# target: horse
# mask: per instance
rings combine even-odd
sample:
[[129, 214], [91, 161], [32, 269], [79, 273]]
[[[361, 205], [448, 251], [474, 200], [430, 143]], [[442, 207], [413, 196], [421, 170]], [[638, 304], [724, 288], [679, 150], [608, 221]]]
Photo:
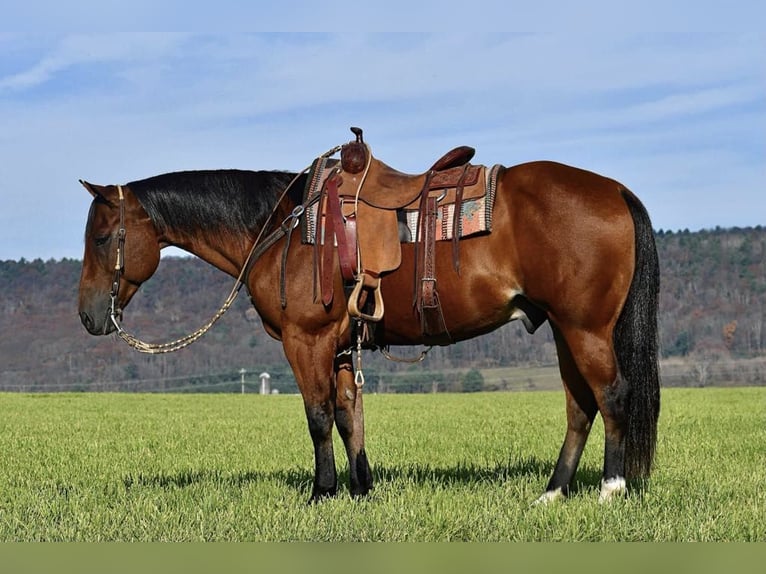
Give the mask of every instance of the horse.
[[[567, 497], [596, 414], [602, 415], [605, 439], [599, 501], [611, 500], [651, 474], [655, 451], [660, 403], [657, 322], [660, 270], [650, 217], [640, 200], [622, 183], [589, 171], [548, 160], [503, 167], [498, 177], [491, 232], [460, 239], [460, 271], [450, 264], [453, 246], [447, 241], [435, 242], [440, 304], [452, 342], [483, 335], [513, 320], [534, 315], [549, 322], [553, 333], [566, 402], [567, 430], [547, 486], [536, 502], [545, 503]], [[120, 185], [97, 185], [80, 180], [93, 197], [87, 219], [83, 262], [79, 290], [79, 319], [90, 334], [100, 336], [114, 332], [130, 299], [158, 267], [162, 248], [174, 245], [200, 258], [243, 283], [268, 335], [280, 340], [302, 396], [315, 462], [310, 502], [336, 495], [338, 488], [332, 436], [334, 425], [343, 441], [349, 465], [349, 492], [353, 497], [367, 495], [374, 483], [365, 447], [362, 399], [352, 354], [355, 322], [351, 320], [337, 256], [333, 261], [334, 297], [329, 303], [316, 299], [314, 246], [290, 238], [297, 235], [307, 174], [276, 171], [206, 170], [169, 173]], [[412, 305], [416, 246], [401, 244], [401, 266], [381, 277], [380, 288], [387, 307], [374, 336], [381, 345], [429, 345]], [[273, 238], [251, 259], [253, 246], [264, 234]]]

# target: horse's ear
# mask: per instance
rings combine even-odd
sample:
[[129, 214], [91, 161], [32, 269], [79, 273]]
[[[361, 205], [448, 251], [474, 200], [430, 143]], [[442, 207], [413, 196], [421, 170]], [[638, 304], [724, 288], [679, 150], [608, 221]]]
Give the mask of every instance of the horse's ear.
[[99, 199], [109, 204], [113, 204], [112, 198], [116, 195], [115, 186], [104, 186], [90, 183], [84, 180], [79, 180], [80, 184], [92, 195], [94, 199]]
[[84, 180], [80, 179], [79, 181], [80, 183], [94, 198], [101, 194], [99, 192], [96, 188], [101, 186], [96, 186]]

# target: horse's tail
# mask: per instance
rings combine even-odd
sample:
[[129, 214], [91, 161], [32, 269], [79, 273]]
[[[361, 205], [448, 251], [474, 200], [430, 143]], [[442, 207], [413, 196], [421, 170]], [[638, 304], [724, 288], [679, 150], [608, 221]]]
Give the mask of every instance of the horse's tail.
[[622, 193], [633, 219], [635, 232], [635, 265], [633, 277], [625, 304], [616, 324], [614, 332], [614, 343], [618, 365], [628, 392], [627, 417], [627, 434], [625, 440], [625, 472], [627, 478], [645, 478], [650, 474], [656, 446], [658, 417], [660, 408], [660, 388], [658, 356], [658, 327], [657, 323], [660, 279], [658, 257], [650, 218], [645, 208], [637, 197], [625, 188]]

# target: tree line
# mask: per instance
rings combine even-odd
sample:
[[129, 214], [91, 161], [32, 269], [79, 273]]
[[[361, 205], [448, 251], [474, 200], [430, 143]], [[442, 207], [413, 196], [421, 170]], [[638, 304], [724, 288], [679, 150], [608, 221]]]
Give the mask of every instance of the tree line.
[[[259, 372], [270, 371], [272, 387], [281, 392], [295, 392], [295, 384], [279, 344], [265, 333], [246, 296], [241, 297], [208, 334], [190, 348], [169, 355], [149, 356], [136, 353], [114, 337], [90, 337], [81, 326], [77, 314], [77, 293], [81, 262], [73, 259], [0, 261], [0, 391], [176, 391], [183, 390], [238, 391], [241, 367], [249, 372], [248, 387], [255, 390]], [[660, 340], [665, 384], [711, 384], [730, 379], [746, 384], [764, 384], [766, 347], [766, 229], [759, 227], [695, 231], [662, 231], [655, 232], [661, 265]], [[520, 324], [512, 323], [484, 336], [431, 351], [425, 365], [415, 367], [376, 359], [369, 380], [372, 390], [402, 392], [482, 390], [481, 370], [518, 365], [555, 365], [555, 348], [550, 329], [545, 326], [530, 337]], [[233, 279], [195, 258], [164, 258], [155, 276], [142, 287], [126, 312], [125, 326], [146, 340], [165, 341], [194, 331], [216, 311], [231, 288]], [[404, 354], [415, 355], [414, 349], [399, 349]]]

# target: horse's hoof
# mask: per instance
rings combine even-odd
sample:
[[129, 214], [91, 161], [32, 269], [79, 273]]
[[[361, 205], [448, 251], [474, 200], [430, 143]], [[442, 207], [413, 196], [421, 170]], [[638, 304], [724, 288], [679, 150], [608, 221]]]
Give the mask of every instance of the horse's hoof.
[[336, 487], [326, 490], [313, 489], [311, 496], [307, 502], [308, 505], [312, 505], [321, 502], [326, 499], [336, 496], [337, 492], [337, 488]]
[[358, 499], [364, 497], [368, 495], [372, 489], [372, 485], [367, 485], [361, 486], [350, 489], [350, 493], [353, 498]]
[[623, 495], [627, 492], [627, 488], [625, 479], [621, 477], [617, 477], [604, 480], [602, 480], [600, 493], [599, 496], [599, 503], [609, 502], [619, 495]]
[[557, 488], [557, 489], [544, 492], [539, 498], [534, 501], [533, 505], [545, 505], [559, 501], [565, 499], [566, 497], [561, 488]]

